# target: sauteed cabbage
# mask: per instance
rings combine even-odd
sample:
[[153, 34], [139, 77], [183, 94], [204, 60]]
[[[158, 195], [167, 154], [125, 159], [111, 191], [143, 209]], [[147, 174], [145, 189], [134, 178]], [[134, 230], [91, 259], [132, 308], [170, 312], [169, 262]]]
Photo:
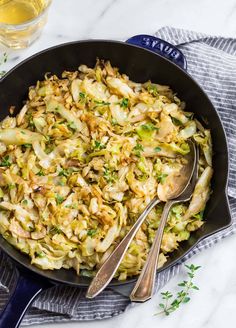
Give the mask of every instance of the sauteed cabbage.
[[[78, 274], [92, 276], [133, 225], [138, 216], [157, 193], [161, 200], [166, 201], [166, 192], [186, 161], [184, 157], [189, 151], [188, 139], [192, 138], [200, 146], [199, 177], [191, 202], [176, 205], [171, 209], [162, 242], [159, 267], [165, 263], [169, 253], [178, 248], [179, 243], [189, 238], [191, 233], [203, 225], [204, 209], [210, 194], [210, 182], [212, 175], [212, 147], [210, 131], [206, 129], [194, 118], [193, 113], [184, 111], [185, 105], [169, 87], [150, 82], [138, 83], [131, 81], [127, 75], [122, 74], [108, 62], [99, 59], [93, 69], [82, 64], [75, 72], [64, 71], [61, 78], [46, 73], [44, 80], [29, 88], [28, 100], [16, 117], [8, 116], [0, 124], [0, 233], [9, 243], [30, 256], [32, 264], [46, 270], [65, 268], [74, 268]], [[161, 202], [150, 214], [134, 238], [116, 274], [117, 278], [121, 280], [139, 274], [145, 261], [159, 223], [163, 207]]]

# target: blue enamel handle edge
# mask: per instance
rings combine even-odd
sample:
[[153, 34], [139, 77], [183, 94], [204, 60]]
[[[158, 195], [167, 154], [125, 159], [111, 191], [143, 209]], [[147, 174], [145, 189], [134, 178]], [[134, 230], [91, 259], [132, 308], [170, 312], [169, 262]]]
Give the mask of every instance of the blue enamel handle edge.
[[180, 67], [185, 70], [187, 70], [187, 61], [183, 53], [175, 46], [159, 38], [153, 36], [142, 34], [138, 35], [136, 35], [126, 40], [126, 43], [135, 45], [146, 49], [154, 52], [168, 59]]
[[0, 327], [9, 328], [18, 328], [23, 318], [26, 311], [30, 305], [40, 292], [53, 286], [53, 284], [45, 279], [35, 274], [24, 272], [20, 272], [17, 283], [16, 282], [15, 288], [8, 302], [5, 307], [0, 314]]

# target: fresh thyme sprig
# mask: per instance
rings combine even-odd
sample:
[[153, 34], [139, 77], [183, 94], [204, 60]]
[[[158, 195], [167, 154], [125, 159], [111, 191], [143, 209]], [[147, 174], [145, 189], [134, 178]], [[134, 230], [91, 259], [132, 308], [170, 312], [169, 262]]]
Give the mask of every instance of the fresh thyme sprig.
[[192, 290], [199, 290], [199, 288], [193, 283], [193, 279], [195, 276], [195, 272], [201, 267], [199, 266], [194, 266], [193, 264], [189, 265], [184, 266], [188, 269], [187, 274], [189, 278], [188, 280], [185, 280], [177, 285], [184, 288], [178, 292], [175, 297], [175, 299], [172, 293], [168, 291], [164, 292], [161, 293], [162, 297], [162, 299], [164, 302], [159, 304], [160, 309], [162, 310], [154, 315], [164, 314], [168, 316], [171, 313], [178, 309], [180, 305], [186, 303], [190, 301], [190, 297], [189, 297], [191, 289]]

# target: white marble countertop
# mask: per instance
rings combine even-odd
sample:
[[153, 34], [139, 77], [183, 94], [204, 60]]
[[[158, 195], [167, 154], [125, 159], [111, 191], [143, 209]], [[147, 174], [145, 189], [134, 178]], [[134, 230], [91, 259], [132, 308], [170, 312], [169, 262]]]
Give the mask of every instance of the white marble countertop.
[[[29, 48], [21, 51], [9, 52], [9, 60], [2, 69], [9, 69], [23, 59], [38, 51], [53, 45], [73, 40], [95, 38], [100, 38], [124, 40], [131, 36], [141, 33], [152, 34], [160, 28], [167, 25], [194, 30], [215, 35], [236, 36], [236, 0], [183, 0], [179, 1], [175, 0], [82, 0], [54, 0], [49, 15], [49, 20], [40, 38]], [[190, 302], [168, 317], [153, 316], [157, 309], [157, 305], [160, 301], [160, 293], [154, 296], [152, 300], [132, 309], [121, 315], [112, 319], [93, 322], [42, 325], [33, 327], [50, 328], [60, 327], [67, 328], [77, 327], [85, 328], [110, 328], [115, 326], [121, 328], [141, 328], [145, 327], [180, 328], [184, 327], [199, 328], [212, 328], [233, 327], [236, 320], [236, 263], [235, 258], [236, 236], [231, 236], [212, 248], [194, 257], [191, 262], [202, 266], [197, 275], [196, 282], [200, 289], [192, 295]], [[167, 283], [163, 290], [175, 291], [177, 283], [184, 278], [184, 272]], [[0, 48], [0, 52], [4, 50]]]

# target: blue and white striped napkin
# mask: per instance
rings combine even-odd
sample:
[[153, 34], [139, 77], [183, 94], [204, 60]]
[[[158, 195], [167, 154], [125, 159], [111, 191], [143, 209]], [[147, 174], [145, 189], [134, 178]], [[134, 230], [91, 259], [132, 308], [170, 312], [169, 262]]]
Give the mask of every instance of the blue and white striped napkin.
[[[179, 47], [187, 58], [188, 66], [188, 71], [203, 88], [211, 99], [221, 118], [225, 128], [228, 140], [230, 155], [230, 171], [228, 192], [233, 222], [232, 226], [203, 240], [186, 256], [182, 262], [185, 261], [201, 250], [205, 249], [236, 231], [236, 121], [236, 39], [231, 38], [215, 37], [205, 35], [180, 29], [166, 27], [159, 30], [155, 35]], [[127, 297], [110, 290], [105, 291], [95, 299], [89, 301], [85, 297], [85, 292], [73, 287], [57, 286], [41, 294], [35, 301], [27, 313], [21, 325], [29, 325], [38, 323], [72, 321], [93, 320], [113, 317], [125, 311], [130, 303]], [[3, 289], [0, 289], [0, 306], [2, 309], [8, 297], [8, 287], [10, 290], [16, 278], [16, 271], [12, 262], [0, 253], [0, 283], [7, 288]], [[171, 268], [160, 273], [157, 278], [156, 285], [156, 290], [160, 289], [171, 278], [180, 271], [181, 263]]]

